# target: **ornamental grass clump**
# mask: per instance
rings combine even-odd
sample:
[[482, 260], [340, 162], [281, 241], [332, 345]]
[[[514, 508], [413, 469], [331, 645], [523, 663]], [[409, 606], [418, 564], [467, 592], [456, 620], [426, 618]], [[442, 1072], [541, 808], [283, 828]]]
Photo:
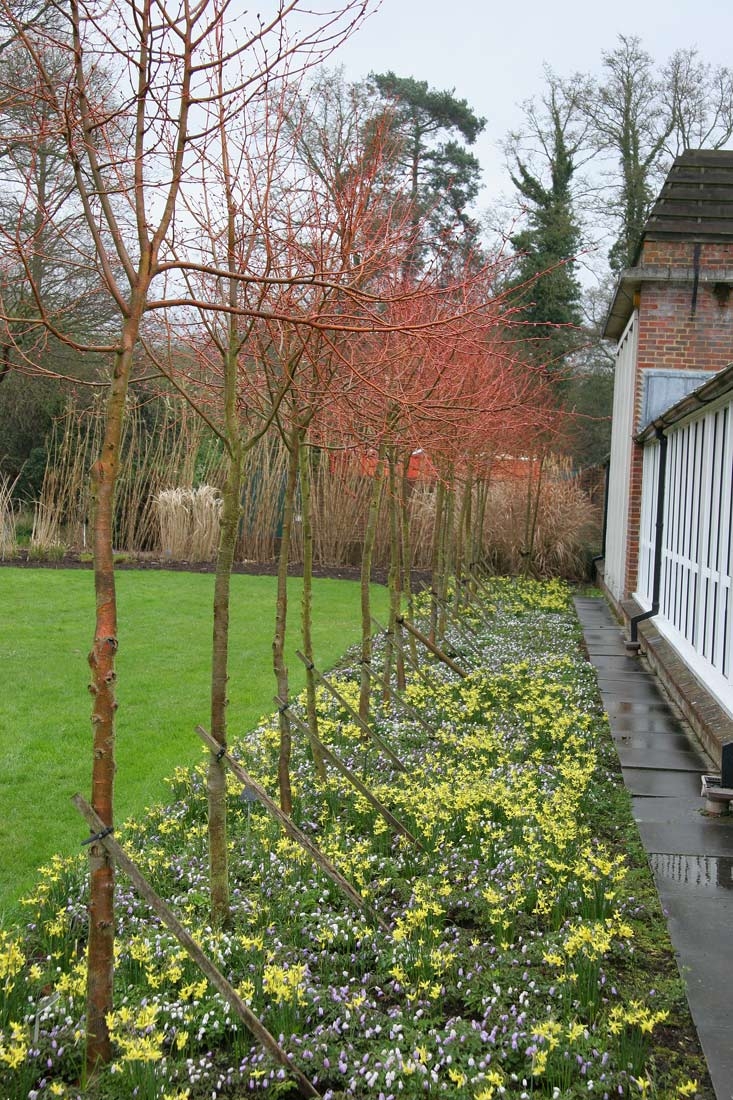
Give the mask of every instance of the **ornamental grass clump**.
[[30, 551], [32, 555], [41, 557], [50, 556], [61, 556], [65, 548], [63, 543], [60, 515], [53, 506], [43, 501], [38, 501], [35, 506], [32, 530], [30, 540]]
[[[465, 679], [438, 662], [423, 661], [409, 671], [405, 710], [373, 700], [379, 733], [406, 767], [400, 771], [327, 691], [318, 691], [319, 735], [418, 841], [395, 831], [340, 772], [319, 779], [301, 742], [293, 774], [294, 820], [352, 883], [391, 934], [353, 905], [233, 778], [229, 778], [232, 891], [232, 926], [211, 928], [207, 882], [205, 762], [170, 777], [171, 800], [118, 834], [124, 847], [325, 1100], [392, 1100], [434, 1096], [463, 1100], [656, 1096], [713, 1098], [697, 1062], [681, 986], [623, 788], [609, 732], [564, 585], [493, 580], [471, 607], [472, 652], [449, 630], [444, 642], [466, 666]], [[117, 1057], [93, 1084], [93, 1100], [293, 1095], [292, 1084], [122, 878], [118, 885], [118, 1000], [110, 1022]], [[84, 867], [80, 861], [58, 862], [40, 877], [38, 891], [26, 902], [27, 926], [2, 941], [8, 1003], [0, 1017], [0, 1095], [16, 1098], [85, 1095], [79, 1079], [83, 1033]], [[241, 741], [236, 751], [252, 777], [274, 792], [278, 726], [274, 718]], [[348, 703], [359, 700], [357, 657], [331, 678]]]
[[486, 560], [496, 572], [515, 574], [527, 570], [535, 576], [581, 578], [587, 573], [588, 547], [596, 545], [600, 530], [600, 515], [566, 460], [554, 457], [543, 464], [532, 480], [531, 468], [527, 478], [496, 479], [489, 487], [486, 508], [486, 529], [483, 535]]
[[0, 473], [0, 561], [13, 557], [17, 551], [17, 544], [15, 527], [17, 512], [17, 507], [12, 495], [17, 479], [11, 482], [6, 475]]
[[222, 503], [219, 491], [211, 486], [204, 485], [196, 488], [178, 488], [162, 490], [155, 496], [154, 502], [159, 525], [159, 540], [164, 556], [177, 560], [195, 561], [212, 561], [215, 555], [219, 537], [219, 520]]

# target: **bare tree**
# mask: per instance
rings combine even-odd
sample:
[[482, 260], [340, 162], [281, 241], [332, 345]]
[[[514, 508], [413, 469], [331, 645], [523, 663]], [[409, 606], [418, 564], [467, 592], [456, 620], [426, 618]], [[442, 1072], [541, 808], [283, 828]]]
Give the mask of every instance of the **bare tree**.
[[674, 120], [674, 130], [667, 149], [670, 156], [676, 156], [685, 149], [704, 148], [722, 148], [733, 135], [733, 72], [729, 67], [712, 66], [701, 59], [696, 48], [676, 50], [662, 70], [662, 94], [666, 109]]
[[650, 205], [674, 157], [685, 148], [720, 148], [733, 135], [733, 73], [729, 68], [707, 64], [694, 48], [679, 49], [664, 63], [650, 55], [637, 35], [619, 35], [616, 47], [601, 54], [601, 77], [580, 73], [564, 79], [547, 69], [544, 95], [524, 105], [525, 122], [520, 132], [509, 135], [506, 145], [511, 166], [520, 161], [541, 178], [551, 174], [558, 133], [576, 165], [573, 194], [587, 237], [591, 224], [603, 225], [616, 236], [608, 258], [615, 273], [632, 264]]
[[604, 77], [590, 86], [583, 110], [590, 124], [592, 145], [600, 153], [610, 155], [615, 160], [613, 198], [620, 229], [609, 256], [613, 271], [619, 271], [633, 262], [652, 200], [669, 166], [671, 158], [684, 148], [703, 145], [716, 148], [725, 143], [733, 132], [733, 74], [724, 67], [715, 68], [700, 61], [694, 49], [678, 50], [666, 65], [660, 66], [644, 48], [639, 37], [620, 35], [617, 48], [602, 54]]

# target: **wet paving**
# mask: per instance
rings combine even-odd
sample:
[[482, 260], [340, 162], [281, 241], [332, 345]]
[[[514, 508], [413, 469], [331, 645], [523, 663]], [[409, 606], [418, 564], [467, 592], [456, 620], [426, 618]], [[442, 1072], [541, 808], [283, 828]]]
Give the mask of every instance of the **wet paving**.
[[710, 1070], [717, 1100], [733, 1100], [733, 1028], [730, 1009], [733, 970], [733, 816], [716, 817], [704, 815], [700, 775], [719, 771], [719, 762], [713, 763], [675, 716], [657, 688], [655, 678], [638, 658], [630, 656], [624, 645], [622, 632], [601, 598], [575, 598], [589, 659], [594, 665], [626, 785], [631, 794], [633, 811], [648, 857], [687, 991], [690, 1008]]

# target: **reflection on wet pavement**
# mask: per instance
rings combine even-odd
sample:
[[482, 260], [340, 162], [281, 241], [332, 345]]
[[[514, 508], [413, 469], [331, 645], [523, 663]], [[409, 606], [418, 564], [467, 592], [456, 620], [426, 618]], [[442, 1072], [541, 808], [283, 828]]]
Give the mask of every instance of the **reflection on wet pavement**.
[[733, 890], [733, 857], [680, 855], [674, 854], [651, 853], [649, 859], [655, 877], [660, 885], [665, 881], [694, 890], [707, 890], [711, 888], [718, 888], [726, 890]]

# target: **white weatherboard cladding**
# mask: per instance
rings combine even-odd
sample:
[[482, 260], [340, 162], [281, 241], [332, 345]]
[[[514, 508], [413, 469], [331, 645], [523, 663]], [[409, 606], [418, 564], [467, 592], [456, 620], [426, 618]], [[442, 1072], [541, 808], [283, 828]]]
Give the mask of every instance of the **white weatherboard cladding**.
[[634, 405], [638, 332], [638, 315], [635, 310], [618, 344], [615, 372], [611, 451], [608, 481], [608, 504], [604, 580], [609, 590], [616, 599], [620, 600], [626, 597], [625, 586], [629, 489], [634, 427]]

